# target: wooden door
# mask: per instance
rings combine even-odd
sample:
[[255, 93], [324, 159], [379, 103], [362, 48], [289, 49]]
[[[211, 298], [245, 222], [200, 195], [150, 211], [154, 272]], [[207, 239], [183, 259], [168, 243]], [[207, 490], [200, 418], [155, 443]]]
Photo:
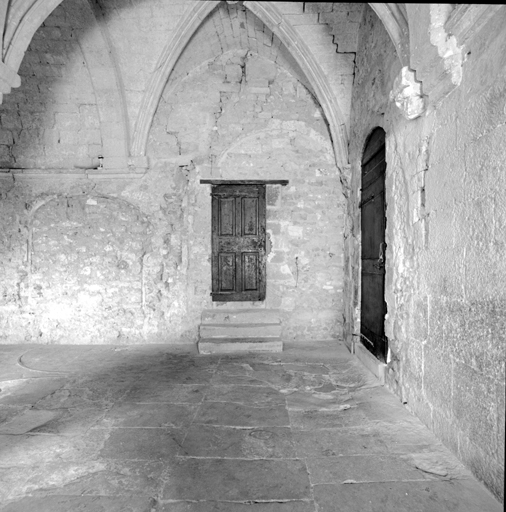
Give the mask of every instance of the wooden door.
[[365, 346], [380, 360], [385, 361], [388, 348], [384, 330], [384, 322], [386, 311], [386, 305], [384, 296], [385, 284], [385, 228], [386, 224], [385, 181], [386, 164], [385, 159], [385, 133], [383, 129], [377, 127], [370, 135], [365, 148], [362, 163], [362, 176], [361, 225], [362, 245], [361, 260], [362, 265], [361, 276], [361, 338]]
[[212, 191], [212, 301], [261, 301], [265, 299], [266, 281], [266, 228], [265, 185], [244, 185], [213, 185]]

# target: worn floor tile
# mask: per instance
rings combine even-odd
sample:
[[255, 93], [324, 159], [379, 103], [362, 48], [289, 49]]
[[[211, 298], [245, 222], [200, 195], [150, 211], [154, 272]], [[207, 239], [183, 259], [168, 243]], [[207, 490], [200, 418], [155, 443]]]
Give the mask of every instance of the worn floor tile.
[[388, 448], [381, 438], [364, 429], [326, 429], [324, 430], [300, 431], [293, 431], [293, 437], [298, 457], [318, 457], [349, 455], [388, 454]]
[[201, 405], [194, 421], [195, 424], [204, 423], [202, 424], [233, 426], [253, 427], [260, 426], [289, 426], [289, 419], [287, 409], [283, 406], [254, 407], [235, 403], [215, 402], [207, 402]]
[[6, 421], [0, 424], [0, 434], [13, 434], [17, 435], [24, 434], [44, 425], [60, 417], [64, 414], [63, 411], [52, 411], [27, 409], [23, 411]]
[[291, 428], [303, 430], [312, 430], [333, 428], [342, 427], [357, 427], [372, 423], [367, 417], [353, 402], [343, 403], [335, 402], [334, 406], [335, 410], [318, 410], [315, 408], [312, 410], [289, 410]]
[[318, 485], [314, 487], [314, 494], [319, 512], [391, 512], [395, 511], [428, 512], [500, 512], [503, 508], [492, 496], [483, 492], [478, 483], [472, 480], [440, 481], [398, 482], [333, 485]]
[[13, 502], [0, 505], [1, 512], [66, 512], [152, 512], [153, 507], [156, 502], [152, 498], [138, 497], [123, 497], [85, 496], [81, 497], [67, 496], [49, 496], [47, 497], [29, 497]]
[[148, 427], [154, 428], [169, 427], [181, 427], [188, 426], [195, 415], [197, 408], [195, 405], [166, 403], [145, 403], [121, 402], [108, 411], [100, 425], [103, 427]]
[[353, 455], [355, 456], [321, 457], [307, 457], [306, 462], [310, 475], [311, 484], [323, 484], [330, 483], [341, 484], [346, 481], [357, 482], [381, 482], [411, 480], [422, 480], [429, 479], [428, 475], [415, 467], [407, 461], [396, 456], [374, 455]]
[[210, 501], [202, 502], [193, 502], [183, 501], [160, 504], [156, 512], [315, 512], [315, 505], [313, 501], [292, 501], [282, 502], [278, 501], [271, 503], [252, 502], [248, 503]]
[[81, 387], [74, 387], [70, 388], [66, 386], [57, 390], [40, 400], [36, 402], [35, 407], [39, 409], [66, 409], [80, 407], [99, 407], [106, 408], [112, 406], [114, 402], [122, 397], [126, 391], [124, 387], [116, 388], [108, 384], [102, 386], [88, 381], [84, 383], [81, 383]]
[[1, 382], [0, 399], [0, 404], [9, 405], [15, 405], [34, 404], [41, 399], [51, 394], [60, 388], [65, 384], [65, 380], [61, 378], [41, 378], [33, 379], [23, 379]]
[[285, 397], [276, 390], [268, 387], [248, 386], [236, 386], [212, 386], [207, 392], [205, 398], [205, 402], [231, 402], [252, 405], [285, 405]]
[[139, 403], [186, 403], [191, 404], [200, 403], [203, 399], [208, 386], [202, 385], [189, 385], [160, 383], [154, 379], [151, 381], [137, 381], [124, 396], [121, 400]]
[[177, 464], [170, 467], [167, 472], [167, 480], [162, 495], [163, 499], [224, 501], [269, 500], [293, 500], [310, 499], [310, 485], [305, 463], [295, 460], [282, 461], [272, 460], [197, 459], [184, 458], [179, 460]]
[[14, 379], [0, 383], [0, 511], [23, 512], [134, 512], [323, 512], [327, 511], [422, 512], [496, 512], [498, 503], [404, 406], [357, 363], [343, 346], [335, 342], [295, 346], [287, 345], [283, 353], [204, 356], [165, 346], [80, 347], [20, 347], [0, 353], [0, 375], [47, 376], [40, 378]]
[[24, 466], [15, 466], [0, 468], [0, 503], [34, 493], [41, 490], [52, 489], [58, 489], [73, 481], [91, 473], [103, 470], [105, 467], [105, 463], [99, 461], [71, 462], [60, 461], [46, 463], [42, 462]]
[[94, 467], [78, 465], [66, 467], [66, 481], [57, 480], [58, 473], [63, 473], [62, 468], [58, 468], [45, 466], [40, 469], [51, 474], [51, 478], [48, 478], [45, 486], [31, 491], [31, 495], [72, 495], [79, 496], [83, 495], [104, 496], [157, 496], [162, 486], [162, 476], [166, 463], [149, 461], [122, 461], [108, 460], [94, 463]]
[[351, 401], [351, 394], [344, 392], [321, 392], [314, 390], [308, 391], [304, 390], [290, 393], [286, 395], [287, 408], [291, 411], [341, 411], [349, 409], [354, 405], [356, 406], [355, 402]]
[[295, 452], [290, 429], [277, 427], [243, 428], [218, 427], [202, 425], [195, 425], [190, 428], [184, 441], [180, 454], [185, 456], [202, 457], [252, 458], [295, 458]]
[[184, 436], [184, 432], [180, 429], [168, 428], [118, 428], [112, 430], [100, 453], [101, 458], [120, 460], [164, 460], [173, 458], [178, 452]]
[[89, 431], [84, 435], [76, 437], [46, 434], [27, 435], [0, 435], [0, 467], [7, 467], [22, 466], [60, 461], [81, 461], [93, 459], [97, 457], [105, 442], [106, 434], [102, 431]]

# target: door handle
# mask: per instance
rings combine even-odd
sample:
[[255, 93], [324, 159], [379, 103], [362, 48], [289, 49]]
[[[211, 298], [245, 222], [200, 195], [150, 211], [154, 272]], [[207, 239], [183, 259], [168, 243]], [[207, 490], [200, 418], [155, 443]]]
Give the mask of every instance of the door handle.
[[379, 248], [379, 255], [377, 263], [375, 266], [379, 269], [384, 268], [385, 264], [385, 253], [386, 245], [388, 245], [384, 242], [381, 242]]

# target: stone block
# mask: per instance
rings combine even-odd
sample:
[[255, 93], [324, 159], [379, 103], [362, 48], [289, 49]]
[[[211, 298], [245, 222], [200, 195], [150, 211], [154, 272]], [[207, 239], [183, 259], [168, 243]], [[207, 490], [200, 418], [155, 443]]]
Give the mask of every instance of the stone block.
[[291, 2], [275, 2], [276, 7], [285, 15], [288, 14], [303, 14], [304, 2]]
[[433, 343], [427, 343], [424, 347], [423, 351], [424, 363], [423, 386], [423, 391], [429, 402], [433, 406], [443, 410], [450, 411], [452, 408], [453, 396], [452, 398], [453, 386], [453, 362], [451, 356], [446, 352], [437, 349]]
[[271, 82], [275, 79], [277, 72], [276, 65], [272, 62], [265, 59], [257, 58], [249, 58], [245, 64], [246, 78], [247, 82], [258, 79], [267, 81]]
[[318, 13], [305, 13], [303, 14], [288, 14], [284, 15], [284, 19], [289, 22], [292, 26], [307, 25], [314, 25], [318, 24]]
[[236, 64], [228, 64], [225, 66], [226, 80], [229, 82], [241, 82], [242, 78], [243, 71], [241, 66]]
[[280, 323], [280, 314], [278, 310], [269, 309], [265, 309], [218, 309], [204, 310], [202, 313], [202, 324], [239, 324], [264, 323], [273, 324]]
[[233, 324], [226, 323], [222, 324], [200, 324], [200, 339], [217, 338], [239, 339], [250, 338], [256, 338], [260, 339], [271, 338], [279, 338], [281, 331], [281, 325], [278, 323], [268, 324], [270, 323], [241, 323]]
[[239, 339], [223, 338], [213, 338], [207, 339], [201, 338], [197, 343], [199, 354], [216, 354], [239, 353], [262, 352], [283, 352], [283, 343], [280, 339], [266, 338], [268, 339], [256, 338]]
[[333, 7], [333, 3], [331, 2], [307, 2], [306, 4], [305, 2], [305, 7], [304, 12], [311, 13], [324, 13], [331, 12]]
[[[464, 363], [455, 361], [452, 412], [455, 419], [464, 435], [468, 436], [469, 440], [486, 452], [490, 455], [497, 454], [497, 406], [495, 382]], [[473, 403], [473, 407], [468, 406]]]

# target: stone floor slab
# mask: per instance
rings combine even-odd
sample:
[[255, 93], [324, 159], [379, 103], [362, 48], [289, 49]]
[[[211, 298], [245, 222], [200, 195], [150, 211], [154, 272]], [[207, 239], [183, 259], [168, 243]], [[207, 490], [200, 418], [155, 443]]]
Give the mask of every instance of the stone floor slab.
[[321, 457], [310, 457], [305, 460], [310, 474], [311, 484], [341, 484], [345, 482], [378, 482], [423, 480], [430, 479], [429, 475], [420, 470], [413, 464], [396, 456], [376, 455], [353, 455], [355, 456]]
[[258, 502], [243, 503], [219, 501], [191, 502], [185, 501], [172, 502], [159, 505], [157, 512], [316, 512], [314, 501], [295, 501], [281, 502], [277, 501], [272, 503]]
[[100, 456], [106, 459], [121, 460], [149, 460], [154, 461], [171, 459], [177, 455], [185, 434], [181, 429], [167, 428], [117, 428], [112, 430], [101, 451]]
[[248, 386], [236, 386], [212, 386], [207, 392], [205, 398], [205, 402], [230, 402], [251, 405], [285, 405], [285, 396], [274, 389], [268, 387]]
[[346, 403], [330, 402], [330, 406], [336, 408], [333, 410], [326, 410], [322, 407], [323, 410], [289, 410], [291, 426], [295, 429], [306, 430], [314, 430], [334, 428], [353, 427], [363, 426], [371, 423], [367, 416], [351, 402]]
[[194, 424], [202, 424], [243, 427], [274, 426], [289, 426], [289, 419], [287, 410], [284, 406], [256, 407], [234, 403], [216, 402], [205, 402], [200, 408], [194, 420]]
[[50, 462], [65, 461], [83, 461], [93, 459], [97, 457], [104, 444], [106, 436], [105, 431], [91, 431], [77, 438], [68, 436], [43, 434], [31, 435], [0, 435], [0, 467], [28, 466]]
[[0, 512], [74, 512], [152, 512], [154, 506], [157, 502], [152, 498], [119, 497], [87, 496], [79, 497], [71, 496], [51, 496], [47, 497], [29, 497], [9, 503], [0, 506]]
[[66, 382], [61, 378], [39, 378], [35, 379], [21, 379], [9, 381], [2, 381], [0, 387], [0, 404], [7, 405], [30, 405], [34, 404], [41, 399], [51, 394], [63, 386]]
[[491, 495], [481, 489], [478, 483], [473, 480], [441, 481], [400, 482], [329, 485], [318, 485], [314, 487], [314, 494], [319, 512], [391, 512], [395, 511], [424, 512], [500, 512], [503, 508]]
[[116, 427], [146, 427], [155, 428], [174, 427], [179, 428], [189, 426], [196, 413], [197, 405], [162, 403], [136, 403], [130, 402], [121, 402], [113, 407], [106, 413], [101, 426]]
[[[311, 499], [311, 494], [309, 480], [305, 464], [297, 460], [244, 460], [222, 459], [199, 459], [186, 458], [178, 460], [177, 464], [171, 465], [167, 472], [167, 481], [162, 493], [163, 499], [224, 501], [249, 501], [292, 500]], [[189, 486], [190, 481], [195, 484]]]
[[290, 429], [277, 427], [245, 428], [218, 427], [202, 425], [194, 425], [188, 431], [180, 453], [182, 455], [196, 457], [213, 457], [261, 459], [274, 458], [292, 458], [296, 456]]
[[203, 356], [187, 349], [166, 346], [76, 347], [17, 347], [0, 350], [0, 374], [23, 377], [0, 383], [0, 467], [0, 504], [12, 512], [62, 512], [127, 511], [144, 512], [310, 512], [341, 511], [435, 512], [458, 511], [495, 512], [500, 505], [406, 408], [351, 357], [341, 343], [333, 342], [308, 345], [286, 345], [283, 353]]
[[152, 381], [136, 381], [121, 400], [139, 403], [157, 403], [192, 404], [199, 403], [204, 399], [205, 393], [209, 386], [197, 384], [175, 384], [159, 383], [154, 377]]

